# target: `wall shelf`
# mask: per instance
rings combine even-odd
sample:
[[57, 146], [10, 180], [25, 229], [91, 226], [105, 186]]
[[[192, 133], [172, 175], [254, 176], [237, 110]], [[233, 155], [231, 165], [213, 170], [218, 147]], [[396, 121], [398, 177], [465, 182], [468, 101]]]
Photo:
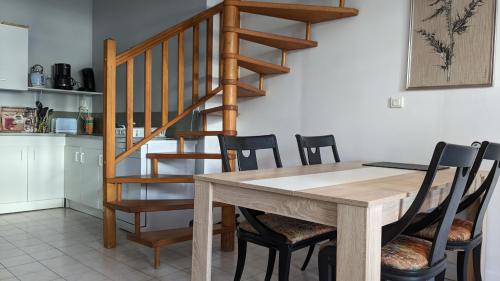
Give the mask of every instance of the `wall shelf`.
[[65, 90], [49, 88], [48, 88], [28, 87], [28, 91], [35, 92], [43, 92], [59, 94], [74, 95], [96, 96], [102, 96], [103, 94], [104, 93], [96, 92], [79, 91], [73, 90]]

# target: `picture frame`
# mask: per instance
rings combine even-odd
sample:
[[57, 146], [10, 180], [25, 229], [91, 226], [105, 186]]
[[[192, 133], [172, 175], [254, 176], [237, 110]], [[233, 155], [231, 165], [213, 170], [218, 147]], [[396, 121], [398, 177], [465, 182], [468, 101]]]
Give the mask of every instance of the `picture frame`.
[[496, 0], [411, 0], [411, 8], [407, 76], [406, 86], [407, 90], [418, 89], [457, 88], [476, 87], [487, 87], [493, 85], [493, 71], [495, 36], [496, 12]]

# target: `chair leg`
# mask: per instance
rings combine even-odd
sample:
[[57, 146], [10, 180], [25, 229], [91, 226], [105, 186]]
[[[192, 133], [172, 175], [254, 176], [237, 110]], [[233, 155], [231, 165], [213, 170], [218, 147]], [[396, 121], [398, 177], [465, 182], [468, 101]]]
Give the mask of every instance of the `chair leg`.
[[275, 261], [276, 255], [276, 250], [272, 248], [269, 248], [269, 254], [267, 268], [265, 277], [265, 281], [270, 281], [273, 273]]
[[307, 255], [305, 260], [301, 268], [301, 271], [303, 271], [307, 268], [308, 264], [309, 263], [315, 248], [315, 246], [314, 244], [309, 247]]
[[336, 281], [336, 251], [335, 247], [326, 247], [321, 249], [318, 256], [319, 281]]
[[469, 251], [459, 251], [457, 254], [457, 281], [467, 281], [468, 275], [468, 263]]
[[442, 272], [436, 276], [434, 280], [437, 281], [444, 281], [445, 279], [445, 275], [446, 271], [444, 271]]
[[155, 249], [154, 247], [154, 267], [155, 269], [159, 269], [160, 265], [160, 247], [156, 247]]
[[246, 255], [247, 245], [247, 241], [240, 239], [238, 239], [238, 256], [236, 272], [235, 274], [234, 281], [240, 281], [242, 276], [243, 270], [245, 265]]
[[473, 250], [473, 263], [474, 271], [475, 281], [482, 281], [481, 270], [481, 252], [482, 244], [478, 244]]
[[289, 276], [291, 261], [291, 254], [292, 254], [291, 250], [284, 248], [286, 249], [281, 249], [279, 252], [279, 271], [278, 280], [281, 281], [287, 281], [289, 280]]

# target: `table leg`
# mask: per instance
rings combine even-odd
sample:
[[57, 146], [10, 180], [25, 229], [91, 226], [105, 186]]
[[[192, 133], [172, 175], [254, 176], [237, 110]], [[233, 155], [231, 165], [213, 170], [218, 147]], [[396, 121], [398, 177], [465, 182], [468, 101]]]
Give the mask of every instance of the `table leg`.
[[211, 183], [196, 181], [195, 186], [194, 213], [193, 236], [192, 270], [191, 281], [211, 281], [211, 266], [213, 225], [212, 210], [212, 204], [213, 192]]
[[382, 216], [382, 206], [367, 207], [360, 207], [344, 205], [339, 204], [337, 212], [338, 224], [337, 222], [338, 232], [337, 241], [338, 245], [337, 250], [337, 280], [342, 281], [380, 281], [381, 255], [381, 238]]

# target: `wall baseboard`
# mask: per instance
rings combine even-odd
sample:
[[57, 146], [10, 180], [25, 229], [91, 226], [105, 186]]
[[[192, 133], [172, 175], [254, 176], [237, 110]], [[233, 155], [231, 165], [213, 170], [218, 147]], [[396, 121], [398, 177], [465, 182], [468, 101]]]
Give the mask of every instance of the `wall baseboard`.
[[53, 199], [49, 200], [45, 200], [25, 202], [8, 203], [4, 203], [0, 204], [0, 214], [4, 214], [22, 212], [39, 210], [56, 208], [60, 208], [64, 206], [64, 199]]

